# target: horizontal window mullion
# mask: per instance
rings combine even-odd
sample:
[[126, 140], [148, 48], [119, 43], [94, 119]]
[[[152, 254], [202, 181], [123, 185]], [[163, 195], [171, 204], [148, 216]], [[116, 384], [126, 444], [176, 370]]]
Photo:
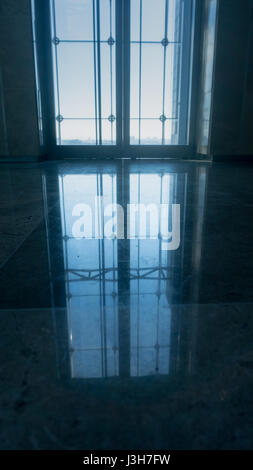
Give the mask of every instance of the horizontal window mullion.
[[63, 40], [58, 38], [59, 42], [58, 44], [65, 43], [92, 43], [93, 45], [94, 41], [96, 43], [100, 42], [98, 43], [107, 43], [108, 45], [108, 40], [99, 40], [101, 41], [95, 40], [96, 41], [90, 40]]
[[[155, 44], [162, 45], [162, 42], [160, 41], [144, 41], [132, 40], [131, 39], [130, 44]], [[173, 44], [181, 44], [181, 42], [179, 41], [168, 41], [168, 45]]]

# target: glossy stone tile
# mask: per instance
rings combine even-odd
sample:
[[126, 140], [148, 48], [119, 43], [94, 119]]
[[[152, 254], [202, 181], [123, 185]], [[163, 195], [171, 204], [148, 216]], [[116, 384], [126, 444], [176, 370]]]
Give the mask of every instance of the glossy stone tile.
[[[36, 227], [41, 223], [44, 218], [43, 179], [43, 173], [37, 168], [31, 169], [25, 168], [16, 170], [4, 165], [0, 169], [0, 184], [1, 188], [0, 211], [0, 267], [4, 264], [16, 250], [20, 248], [27, 236], [31, 234]], [[55, 202], [51, 197], [51, 203], [49, 207]]]
[[[53, 303], [59, 307], [65, 306], [69, 283], [78, 287], [80, 296], [85, 290], [88, 283], [80, 278], [82, 272], [99, 274], [93, 280], [98, 290], [101, 286], [103, 270], [114, 272], [123, 290], [131, 290], [137, 280], [135, 273], [139, 273], [139, 293], [156, 293], [160, 281], [171, 303], [244, 302], [253, 301], [252, 277], [253, 267], [252, 244], [252, 167], [233, 165], [229, 166], [160, 162], [105, 162], [80, 164], [43, 165], [28, 172], [16, 169], [15, 178], [6, 181], [5, 192], [6, 200], [2, 205], [2, 222], [3, 226], [2, 253], [11, 254], [13, 247], [19, 247], [15, 257], [8, 262], [0, 273], [4, 294], [1, 299], [2, 308], [17, 307], [50, 307]], [[113, 202], [121, 203], [125, 211], [127, 203], [134, 201], [139, 177], [142, 187], [142, 202], [157, 201], [160, 184], [163, 177], [165, 191], [175, 191], [174, 202], [181, 205], [181, 246], [174, 252], [163, 251], [158, 240], [119, 240], [114, 242], [93, 240], [74, 240], [72, 234], [73, 225], [76, 219], [72, 213], [75, 204], [95, 203], [97, 178], [104, 180], [105, 200], [109, 201], [109, 194], [113, 189]], [[51, 277], [51, 296], [43, 295], [43, 304], [37, 302], [41, 296], [31, 294], [40, 290], [39, 284], [50, 287], [48, 283]], [[103, 269], [98, 254], [100, 247], [105, 257], [105, 264]], [[14, 233], [19, 243], [8, 244]], [[154, 270], [155, 275], [145, 276], [145, 270]], [[10, 229], [14, 214], [15, 231]], [[24, 291], [21, 305], [18, 293]], [[17, 276], [13, 282], [13, 272], [22, 274]], [[68, 278], [68, 273], [72, 270], [72, 279]], [[149, 192], [153, 181], [153, 193]], [[66, 253], [69, 261], [66, 265]], [[42, 189], [42, 172], [44, 180]], [[24, 245], [20, 244], [26, 238]], [[114, 252], [114, 266], [112, 256]]]
[[[213, 165], [198, 163], [125, 161], [84, 162], [2, 167], [0, 174], [2, 193], [0, 208], [1, 233], [0, 304], [1, 379], [0, 394], [2, 430], [0, 434], [0, 447], [4, 449], [238, 449], [252, 448], [252, 370], [253, 296], [252, 284], [253, 262], [252, 250], [253, 168], [247, 165]], [[77, 204], [95, 205], [94, 197], [103, 195], [105, 203], [120, 203], [125, 211], [128, 203], [172, 202], [180, 205], [180, 245], [176, 251], [162, 250], [161, 237], [125, 239], [74, 238], [73, 226], [77, 219], [73, 211]], [[9, 233], [15, 236], [11, 245]], [[126, 216], [122, 228], [127, 229]]]
[[[173, 323], [165, 328], [169, 345], [165, 352], [168, 357], [166, 369], [165, 355], [159, 362], [164, 368], [160, 371], [153, 368], [152, 354], [142, 355], [143, 346], [139, 345], [139, 376], [134, 367], [127, 370], [126, 362], [135, 363], [136, 349], [131, 346], [128, 352], [124, 351], [127, 343], [120, 338], [118, 349], [119, 359], [119, 369], [112, 377], [105, 377], [105, 370], [98, 374], [98, 361], [87, 362], [87, 354], [80, 358], [75, 357], [77, 351], [62, 339], [67, 315], [66, 310], [9, 310], [0, 312], [0, 324], [2, 352], [1, 357], [1, 420], [4, 424], [0, 430], [1, 449], [161, 449], [165, 448], [182, 449], [246, 449], [252, 447], [252, 364], [253, 360], [252, 339], [253, 325], [252, 304], [207, 305], [180, 305], [174, 306], [168, 311]], [[99, 326], [92, 322], [93, 312], [88, 315], [76, 313], [79, 329], [83, 331], [92, 324], [94, 340]], [[156, 332], [156, 325], [151, 323], [140, 331], [143, 340], [148, 338], [148, 332]], [[72, 376], [77, 360], [79, 369], [78, 379]], [[126, 337], [129, 333], [128, 329], [119, 330], [119, 335]], [[133, 312], [127, 307], [132, 322]], [[125, 312], [119, 308], [119, 318]], [[175, 330], [180, 327], [180, 339]], [[100, 349], [100, 363], [102, 358]]]

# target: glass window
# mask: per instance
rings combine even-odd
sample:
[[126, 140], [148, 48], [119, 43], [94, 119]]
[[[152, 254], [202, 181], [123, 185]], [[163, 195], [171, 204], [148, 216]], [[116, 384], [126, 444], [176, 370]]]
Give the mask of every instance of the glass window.
[[[121, 22], [120, 9], [116, 9], [116, 0], [50, 0], [51, 10], [51, 31], [54, 81], [55, 115], [57, 145], [113, 145], [128, 142], [133, 145], [187, 145], [188, 139], [191, 72], [192, 38], [195, 0], [130, 0], [130, 16], [123, 18], [127, 25], [130, 20], [130, 41], [119, 41], [116, 35], [116, 21]], [[122, 115], [122, 129], [128, 129], [123, 124], [124, 120], [130, 119], [129, 128], [130, 135], [122, 135], [123, 142], [119, 142], [116, 135], [117, 123], [117, 108]], [[126, 66], [125, 53], [130, 47], [130, 69]], [[129, 102], [125, 104], [124, 99], [129, 96]], [[116, 47], [118, 60], [116, 71]], [[116, 103], [116, 87], [119, 100]], [[123, 106], [120, 101], [124, 95]], [[118, 28], [119, 33], [123, 32]]]
[[115, 54], [116, 43], [115, 38], [115, 0], [51, 0], [51, 26], [53, 58], [55, 109], [57, 144], [62, 145], [86, 145], [107, 144], [114, 145], [116, 141], [116, 111]]
[[[192, 1], [178, 0], [131, 0], [131, 72], [130, 95], [130, 143], [143, 145], [164, 144], [187, 144], [188, 136], [188, 128], [189, 82], [191, 71], [191, 59]], [[154, 119], [157, 121], [147, 121], [147, 119]], [[137, 118], [139, 122], [131, 122]]]

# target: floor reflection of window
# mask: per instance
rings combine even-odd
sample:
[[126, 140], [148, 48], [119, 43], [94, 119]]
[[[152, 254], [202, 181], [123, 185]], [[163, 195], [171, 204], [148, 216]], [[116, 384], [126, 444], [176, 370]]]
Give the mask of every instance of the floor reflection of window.
[[[84, 203], [90, 205], [94, 213], [96, 196], [103, 196], [105, 204], [111, 204], [116, 202], [116, 174], [92, 174], [80, 175], [70, 174], [59, 177], [64, 255], [68, 318], [68, 338], [71, 373], [72, 378], [94, 378], [118, 375], [118, 317], [117, 294], [117, 240], [101, 239], [95, 239], [94, 233], [92, 239], [75, 239], [72, 235], [72, 226], [75, 219], [72, 215], [73, 207], [77, 204]], [[102, 217], [102, 226], [106, 221]], [[93, 225], [97, 222], [93, 219]]]
[[[136, 238], [130, 240], [130, 260], [131, 280], [130, 284], [131, 300], [131, 376], [149, 375], [157, 373], [164, 374], [169, 374], [171, 315], [166, 298], [166, 290], [168, 275], [168, 252], [161, 249], [161, 237], [159, 237], [160, 223], [160, 217], [157, 229], [157, 239], [139, 239], [137, 230]], [[154, 204], [168, 204], [172, 201], [174, 186], [174, 176], [169, 174], [130, 174], [130, 203]], [[150, 229], [154, 231], [154, 221], [151, 217], [146, 223], [150, 223]], [[130, 233], [133, 233], [133, 227], [130, 227]]]
[[[59, 176], [62, 230], [65, 273], [65, 289], [67, 297], [67, 318], [68, 352], [72, 378], [97, 378], [119, 376], [144, 376], [160, 374], [169, 375], [173, 367], [174, 353], [170, 352], [178, 332], [170, 306], [175, 302], [179, 303], [182, 283], [181, 275], [183, 271], [183, 243], [177, 251], [166, 251], [162, 249], [160, 204], [180, 203], [181, 209], [181, 234], [183, 239], [185, 223], [185, 198], [187, 187], [187, 175], [170, 173], [130, 173], [129, 182], [130, 204], [156, 204], [158, 208], [158, 223], [147, 215], [145, 222], [148, 228], [146, 239], [141, 234], [143, 219], [137, 214], [134, 226], [130, 222], [130, 240], [125, 239], [118, 243], [117, 239], [96, 238], [94, 228], [96, 224], [95, 198], [103, 195], [103, 207], [117, 202], [117, 194], [121, 193], [115, 173], [109, 173], [71, 174]], [[94, 216], [91, 221], [87, 220], [90, 224], [91, 238], [73, 238], [72, 228], [76, 219], [73, 215], [73, 208], [80, 203], [88, 205], [92, 208]], [[171, 222], [169, 214], [165, 223], [171, 231]], [[107, 218], [102, 216], [102, 235]]]

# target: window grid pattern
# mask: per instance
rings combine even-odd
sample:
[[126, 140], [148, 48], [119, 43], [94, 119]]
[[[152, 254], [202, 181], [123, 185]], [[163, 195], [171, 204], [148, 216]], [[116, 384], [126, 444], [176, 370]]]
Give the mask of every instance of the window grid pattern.
[[[120, 21], [121, 10], [115, 0], [50, 0], [51, 18], [51, 32], [55, 101], [56, 143], [60, 145], [132, 145], [187, 145], [188, 140], [189, 102], [191, 66], [191, 50], [195, 0], [128, 0], [131, 7], [125, 19], [126, 25], [130, 19], [130, 37], [126, 34], [121, 42], [121, 34], [116, 27]], [[121, 136], [120, 130], [116, 138], [116, 127], [126, 129]], [[130, 51], [130, 65], [125, 59]], [[116, 105], [118, 113], [119, 122], [117, 122]], [[117, 56], [117, 75], [116, 72], [116, 54]]]
[[[144, 25], [146, 30], [145, 37], [147, 37], [147, 29], [150, 28], [150, 36], [154, 35], [153, 27], [157, 29], [155, 22], [152, 25], [152, 17], [144, 17], [143, 10], [147, 5], [153, 2], [140, 0], [131, 0], [132, 11], [131, 14], [131, 35], [135, 38], [137, 28], [139, 36], [138, 40], [131, 38], [130, 42], [132, 59], [131, 64], [132, 71], [131, 75], [130, 134], [130, 144], [156, 144], [160, 145], [171, 144], [178, 144], [178, 137], [177, 133], [180, 110], [180, 98], [179, 93], [181, 80], [180, 79], [180, 73], [182, 57], [182, 38], [184, 15], [183, 1], [179, 0], [159, 0], [159, 5], [164, 14], [160, 14], [164, 20], [164, 26], [161, 30], [161, 40], [151, 40], [143, 39], [143, 31]], [[149, 99], [147, 90], [143, 98], [143, 84], [148, 80], [147, 67], [149, 67], [151, 74], [153, 65], [148, 63], [143, 64], [143, 48], [146, 48], [145, 59], [147, 63], [147, 50], [148, 46], [150, 53], [150, 61], [155, 60], [154, 68], [159, 63], [160, 67], [160, 77], [149, 84], [149, 95], [151, 99], [154, 88], [161, 88], [161, 92], [159, 97], [160, 103], [160, 114], [156, 117], [147, 115], [147, 105], [143, 111], [143, 99], [147, 103]], [[153, 114], [151, 109], [159, 107], [152, 102], [158, 98], [156, 93], [154, 100], [150, 100], [149, 111]], [[135, 15], [138, 10], [139, 25], [136, 28], [136, 19], [132, 17]], [[138, 111], [136, 104], [137, 97], [138, 99]], [[145, 74], [142, 72], [145, 64]], [[161, 56], [160, 65], [159, 61], [159, 53]], [[138, 62], [134, 57], [138, 55]], [[160, 126], [155, 123], [160, 122]]]
[[[58, 33], [58, 24], [63, 17], [67, 18], [68, 8], [72, 8], [70, 0], [61, 1], [57, 0], [51, 0], [51, 26], [55, 100], [56, 137], [58, 145], [95, 145], [116, 144], [115, 66], [115, 49], [116, 45], [115, 32], [115, 0], [92, 0], [88, 0], [92, 25], [90, 39], [65, 38], [61, 36], [63, 27], [59, 27], [60, 31]], [[64, 101], [71, 101], [71, 94], [75, 87], [74, 75], [78, 75], [77, 71], [69, 69], [68, 84], [64, 78], [64, 62], [66, 62], [66, 50], [74, 57], [78, 55], [76, 62], [83, 62], [83, 83], [79, 86], [85, 91], [85, 95], [93, 94], [93, 105], [89, 102], [88, 106], [84, 99], [81, 106], [81, 99], [71, 106], [63, 106]], [[107, 39], [101, 39], [101, 29], [105, 30], [104, 22], [109, 24], [109, 35]], [[85, 75], [88, 61], [93, 63], [93, 70], [88, 79]], [[110, 95], [109, 103], [103, 103], [103, 96]], [[70, 110], [72, 115], [62, 112], [63, 107]], [[109, 54], [105, 51], [104, 47], [109, 48]], [[78, 113], [78, 117], [74, 115], [78, 107]], [[72, 34], [77, 34], [73, 28]], [[75, 50], [79, 46], [79, 53]], [[80, 28], [78, 33], [82, 35]], [[81, 46], [89, 48], [85, 50]]]

